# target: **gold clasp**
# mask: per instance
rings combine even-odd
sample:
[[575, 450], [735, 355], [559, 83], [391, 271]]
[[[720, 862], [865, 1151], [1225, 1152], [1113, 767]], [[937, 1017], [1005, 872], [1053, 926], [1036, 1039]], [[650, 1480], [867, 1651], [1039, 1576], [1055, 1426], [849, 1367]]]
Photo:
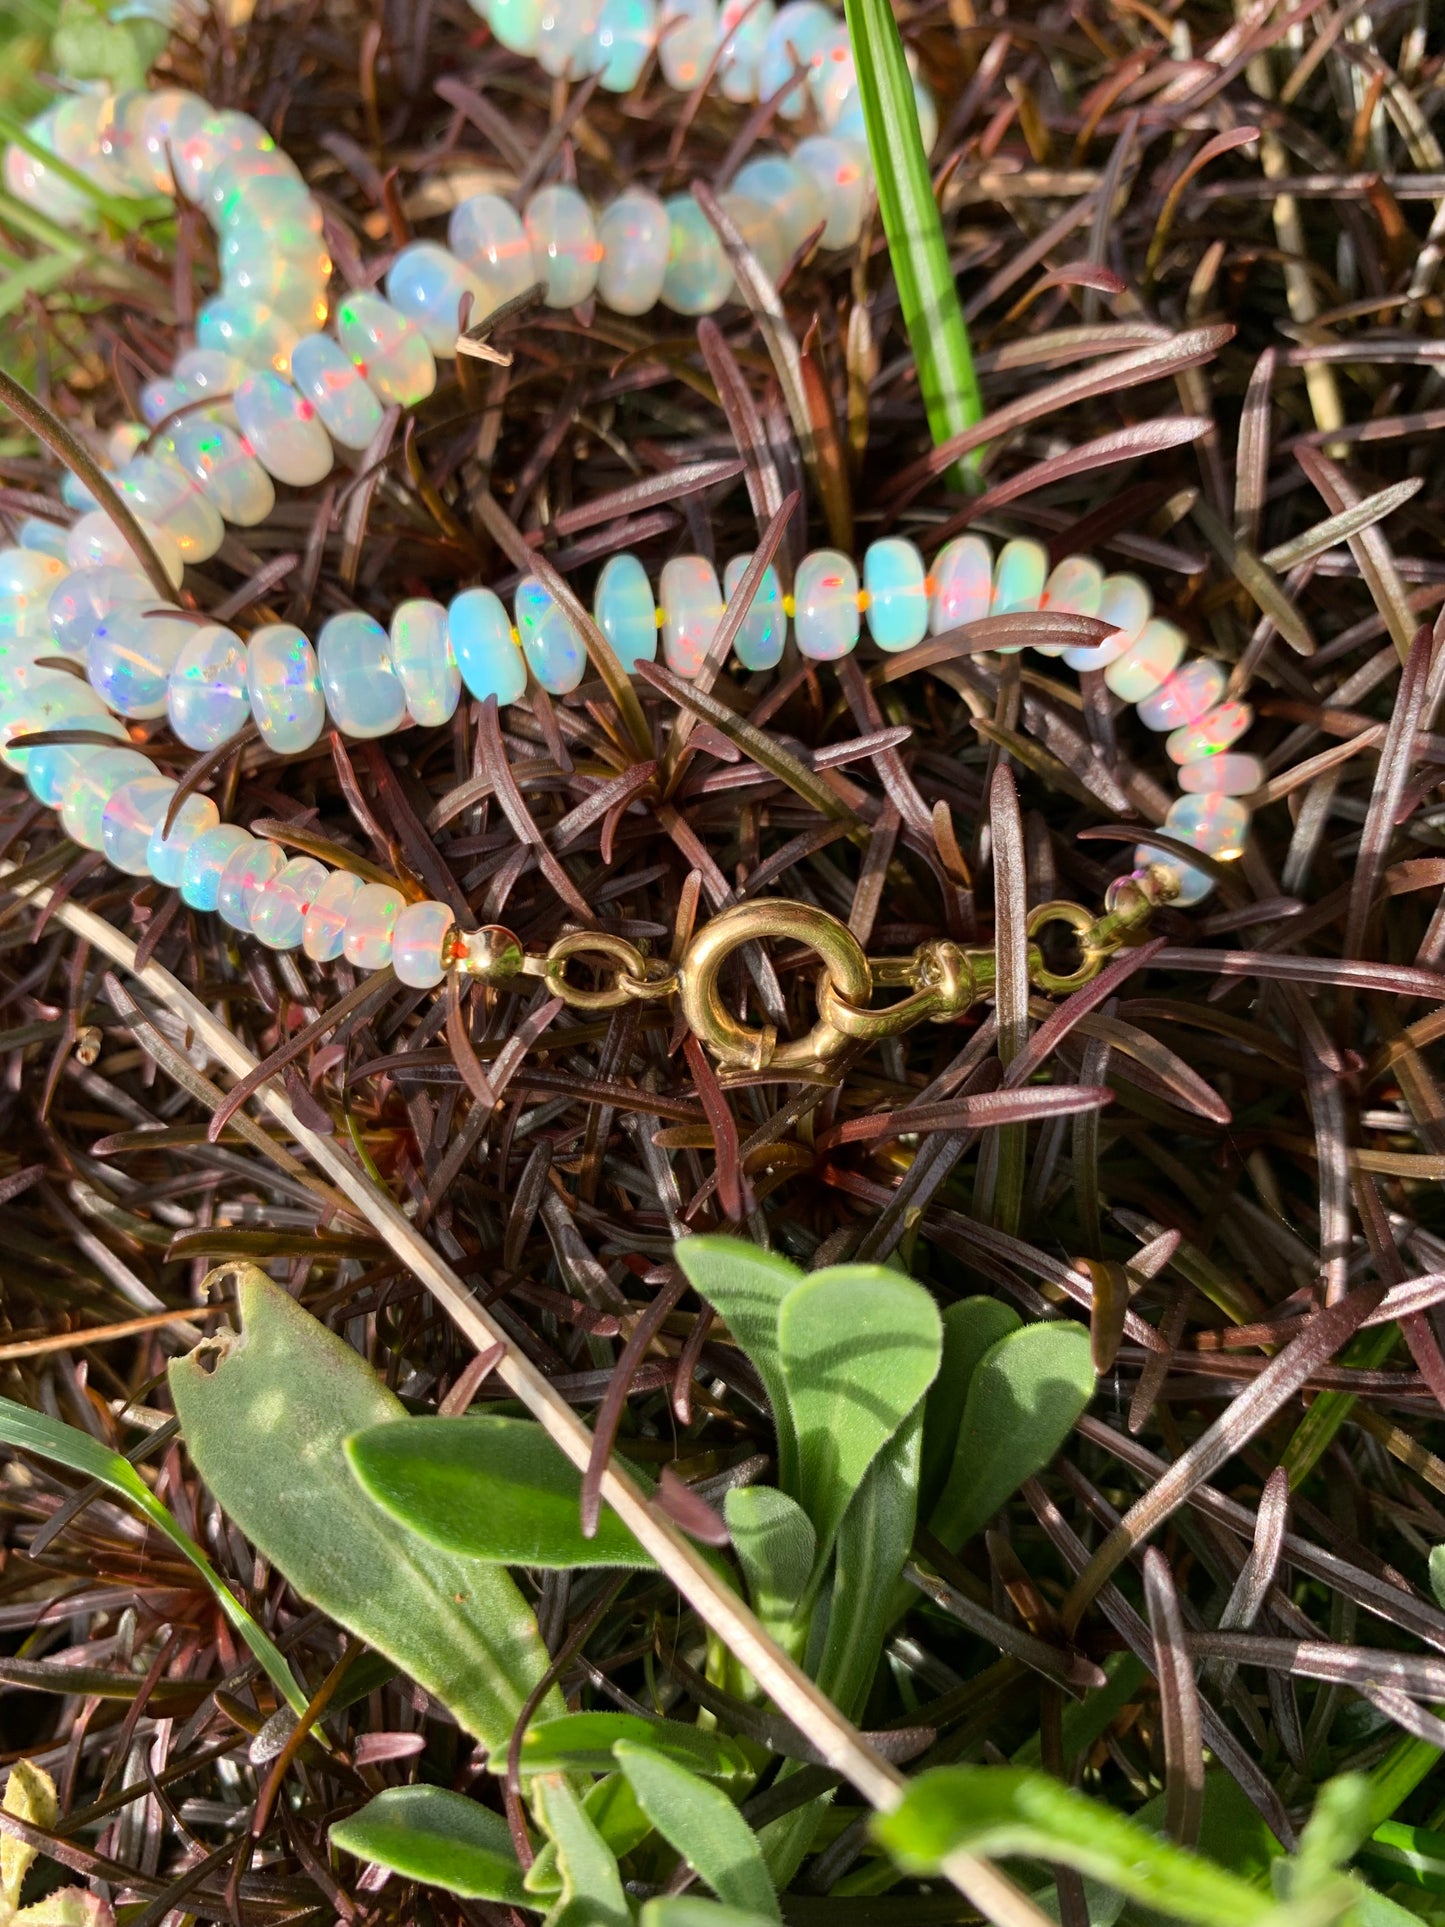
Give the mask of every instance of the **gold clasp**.
[[862, 948], [842, 921], [810, 904], [780, 899], [741, 903], [709, 923], [692, 939], [679, 970], [679, 991], [687, 1024], [723, 1066], [752, 1069], [810, 1069], [828, 1062], [844, 1048], [848, 1039], [823, 1015], [804, 1038], [779, 1045], [774, 1027], [752, 1028], [736, 1017], [723, 1000], [717, 983], [724, 962], [738, 947], [762, 938], [792, 938], [816, 952], [822, 960], [819, 997], [830, 987], [855, 1002], [865, 1002], [871, 993], [872, 973]]

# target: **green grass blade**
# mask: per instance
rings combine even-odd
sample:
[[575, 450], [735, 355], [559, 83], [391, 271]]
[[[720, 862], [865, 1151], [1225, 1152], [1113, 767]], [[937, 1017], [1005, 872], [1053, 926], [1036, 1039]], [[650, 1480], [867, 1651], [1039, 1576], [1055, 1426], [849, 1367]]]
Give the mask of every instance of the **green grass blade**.
[[[889, 0], [846, 0], [845, 11], [859, 78], [859, 88], [878, 191], [879, 204], [906, 328], [916, 361], [921, 392], [935, 445], [980, 422], [983, 408], [968, 334], [952, 271], [919, 126], [912, 79]], [[951, 472], [957, 486], [974, 488], [980, 452], [975, 451]]]

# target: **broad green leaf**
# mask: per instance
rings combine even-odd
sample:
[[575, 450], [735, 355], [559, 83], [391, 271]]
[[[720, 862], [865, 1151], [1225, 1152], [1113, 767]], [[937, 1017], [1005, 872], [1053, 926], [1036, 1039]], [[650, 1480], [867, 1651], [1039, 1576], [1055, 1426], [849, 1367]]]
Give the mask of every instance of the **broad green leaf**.
[[947, 1306], [942, 1313], [942, 1352], [939, 1372], [926, 1397], [920, 1481], [920, 1511], [927, 1516], [944, 1487], [950, 1469], [970, 1383], [979, 1361], [994, 1344], [1022, 1326], [1021, 1318], [1001, 1300], [976, 1295]]
[[805, 1276], [785, 1297], [778, 1315], [779, 1363], [798, 1441], [799, 1483], [796, 1495], [817, 1532], [819, 1560], [826, 1556], [842, 1518], [874, 1458], [919, 1403], [937, 1373], [941, 1350], [941, 1321], [934, 1300], [924, 1288], [882, 1265], [834, 1266]]
[[[171, 1362], [169, 1383], [192, 1460], [224, 1511], [300, 1593], [431, 1691], [497, 1759], [504, 1759], [512, 1728], [549, 1661], [533, 1615], [509, 1575], [501, 1568], [447, 1553], [381, 1512], [356, 1485], [342, 1447], [352, 1433], [404, 1419], [404, 1408], [358, 1355], [252, 1266], [240, 1275], [241, 1334]], [[563, 1709], [555, 1690], [540, 1709], [544, 1714]]]
[[[1351, 1927], [1418, 1927], [1423, 1917], [1391, 1898], [1376, 1892], [1355, 1878], [1347, 1877], [1343, 1884], [1345, 1890], [1343, 1898], [1348, 1905], [1347, 1919]], [[1302, 1923], [1302, 1927], [1312, 1927], [1312, 1923]], [[1292, 1919], [1286, 1927], [1294, 1927]], [[1299, 1917], [1299, 1910], [1295, 1910], [1295, 1917]]]
[[[49, 1773], [23, 1757], [12, 1766], [6, 1780], [3, 1798], [3, 1811], [19, 1820], [48, 1831], [54, 1828], [59, 1812], [57, 1789]], [[0, 1836], [0, 1921], [18, 1907], [24, 1880], [39, 1851], [36, 1847], [8, 1833]]]
[[237, 1630], [272, 1682], [297, 1714], [304, 1712], [309, 1700], [270, 1638], [222, 1582], [202, 1549], [179, 1527], [164, 1506], [159, 1503], [129, 1461], [79, 1429], [4, 1399], [0, 1399], [0, 1443], [50, 1460], [99, 1483], [132, 1506], [182, 1553], [210, 1588], [228, 1622]]
[[895, 1591], [914, 1536], [923, 1419], [918, 1407], [872, 1463], [843, 1519], [838, 1534], [825, 1644], [816, 1675], [818, 1683], [848, 1719], [855, 1720], [862, 1714], [894, 1611]]
[[815, 1564], [817, 1544], [812, 1524], [801, 1507], [784, 1493], [772, 1487], [750, 1486], [729, 1490], [723, 1504], [724, 1517], [745, 1578], [753, 1610], [769, 1629], [788, 1628], [796, 1617]]
[[683, 1722], [606, 1711], [559, 1715], [528, 1728], [520, 1749], [520, 1767], [523, 1775], [578, 1771], [609, 1773], [615, 1767], [614, 1748], [620, 1742], [663, 1755], [706, 1777], [726, 1780], [753, 1778], [753, 1768], [738, 1745], [724, 1736]]
[[[1265, 1894], [1271, 1891], [1272, 1870], [1284, 1856], [1284, 1850], [1234, 1778], [1222, 1769], [1210, 1768], [1205, 1773], [1203, 1809], [1196, 1854], [1249, 1882]], [[1135, 1824], [1156, 1833], [1163, 1832], [1168, 1798], [1162, 1792], [1131, 1815]], [[1163, 1927], [1166, 1917], [1160, 1910], [1134, 1903], [1125, 1915], [1127, 1927]], [[1103, 1693], [1088, 1697], [1103, 1698]]]
[[1412, 1886], [1425, 1892], [1445, 1894], [1445, 1834], [1398, 1822], [1386, 1822], [1378, 1827], [1358, 1851], [1357, 1862], [1371, 1877], [1384, 1883]]
[[986, 1857], [1026, 1856], [1068, 1866], [1176, 1919], [1197, 1923], [1197, 1927], [1246, 1927], [1267, 1921], [1274, 1910], [1271, 1897], [1252, 1884], [1173, 1844], [1106, 1806], [1041, 1773], [1003, 1767], [955, 1766], [930, 1769], [911, 1782], [899, 1807], [873, 1820], [873, 1833], [905, 1872], [934, 1874], [948, 1855], [958, 1850]]
[[407, 1419], [358, 1433], [346, 1441], [346, 1455], [364, 1492], [393, 1518], [448, 1551], [499, 1564], [565, 1569], [579, 1567], [649, 1567], [654, 1563], [614, 1512], [604, 1506], [595, 1538], [583, 1538], [579, 1523], [581, 1476], [536, 1421], [493, 1415], [471, 1417]]
[[53, 54], [59, 70], [76, 79], [105, 80], [113, 93], [144, 88], [148, 69], [164, 50], [168, 39], [167, 22], [153, 13], [112, 7], [106, 0], [62, 0], [52, 43]]
[[777, 1916], [746, 1911], [694, 1896], [655, 1898], [644, 1905], [640, 1918], [640, 1927], [771, 1927]]
[[529, 1904], [522, 1873], [504, 1817], [455, 1791], [427, 1785], [387, 1788], [357, 1812], [331, 1826], [328, 1836], [334, 1848], [413, 1879], [465, 1897], [521, 1906]]
[[736, 1238], [702, 1235], [681, 1239], [675, 1246], [675, 1259], [693, 1287], [721, 1316], [734, 1340], [757, 1371], [772, 1406], [778, 1449], [778, 1484], [791, 1496], [797, 1496], [797, 1443], [778, 1351], [778, 1314], [783, 1298], [806, 1274], [787, 1261]]
[[632, 1786], [642, 1808], [659, 1831], [724, 1903], [757, 1913], [774, 1922], [782, 1920], [773, 1886], [755, 1833], [723, 1791], [656, 1751], [621, 1740], [614, 1749], [616, 1760]]
[[948, 1480], [929, 1520], [930, 1530], [953, 1551], [979, 1531], [1021, 1484], [1048, 1464], [1089, 1401], [1095, 1386], [1088, 1334], [1080, 1325], [1063, 1320], [1026, 1326], [990, 1346], [972, 1375]]
[[544, 1927], [631, 1927], [632, 1916], [625, 1898], [617, 1860], [568, 1783], [560, 1776], [546, 1776], [535, 1782], [534, 1797], [539, 1816], [553, 1844], [562, 1884], [561, 1895], [546, 1917]]
[[1311, 1815], [1303, 1830], [1296, 1853], [1289, 1864], [1289, 1893], [1292, 1900], [1307, 1899], [1331, 1880], [1336, 1871], [1352, 1858], [1371, 1833], [1369, 1784], [1364, 1775], [1348, 1773], [1332, 1779], [1319, 1789]]
[[[630, 1785], [620, 1770], [612, 1770], [591, 1785], [583, 1799], [583, 1810], [614, 1856], [619, 1862], [653, 1833], [652, 1824], [639, 1805]], [[549, 1839], [542, 1844], [526, 1880], [527, 1891], [534, 1896], [554, 1897], [560, 1889], [555, 1847]]]

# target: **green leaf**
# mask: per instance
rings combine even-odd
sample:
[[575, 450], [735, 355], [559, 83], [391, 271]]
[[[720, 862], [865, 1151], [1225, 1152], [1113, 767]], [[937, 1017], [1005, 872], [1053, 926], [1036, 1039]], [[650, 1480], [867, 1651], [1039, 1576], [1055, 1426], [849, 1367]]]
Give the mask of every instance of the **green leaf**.
[[997, 1342], [1022, 1326], [1020, 1316], [999, 1299], [976, 1295], [947, 1306], [942, 1313], [943, 1340], [940, 1370], [926, 1398], [920, 1481], [920, 1510], [927, 1515], [943, 1490], [951, 1465], [971, 1379], [983, 1355]]
[[[402, 1406], [362, 1359], [253, 1266], [240, 1270], [241, 1334], [171, 1362], [169, 1383], [191, 1457], [224, 1511], [300, 1593], [435, 1694], [496, 1759], [504, 1759], [512, 1728], [549, 1661], [530, 1609], [505, 1570], [447, 1553], [388, 1517], [361, 1492], [347, 1464], [342, 1443], [352, 1433], [405, 1418]], [[561, 1711], [561, 1694], [552, 1693], [542, 1711]]]
[[796, 1496], [815, 1526], [820, 1561], [830, 1549], [840, 1521], [875, 1457], [921, 1400], [939, 1368], [942, 1323], [932, 1296], [922, 1287], [883, 1265], [833, 1266], [805, 1276], [784, 1298], [778, 1317], [779, 1361], [798, 1441], [799, 1485]]
[[873, 1833], [906, 1873], [934, 1873], [955, 1850], [988, 1857], [1025, 1856], [1068, 1866], [1168, 1915], [1206, 1927], [1246, 1927], [1266, 1921], [1274, 1909], [1271, 1898], [1255, 1886], [1178, 1847], [1104, 1805], [1043, 1774], [1005, 1767], [953, 1766], [929, 1770], [911, 1782], [899, 1807], [873, 1820]]
[[781, 1489], [797, 1497], [798, 1449], [778, 1349], [778, 1314], [783, 1298], [806, 1274], [789, 1262], [738, 1239], [703, 1235], [684, 1238], [675, 1245], [675, 1259], [693, 1287], [720, 1314], [733, 1338], [757, 1371], [772, 1406], [778, 1450], [778, 1479]]
[[1369, 1784], [1364, 1775], [1348, 1773], [1332, 1779], [1319, 1789], [1311, 1816], [1303, 1830], [1289, 1869], [1289, 1889], [1291, 1900], [1309, 1898], [1329, 1881], [1336, 1871], [1351, 1859], [1371, 1832]]
[[791, 1628], [796, 1617], [816, 1561], [817, 1541], [811, 1522], [800, 1506], [781, 1491], [768, 1487], [751, 1486], [732, 1489], [725, 1496], [723, 1510], [733, 1547], [742, 1568], [752, 1606], [759, 1619], [772, 1630]]
[[632, 1916], [624, 1894], [617, 1860], [565, 1779], [556, 1775], [538, 1779], [533, 1794], [541, 1820], [552, 1842], [562, 1882], [561, 1895], [547, 1916], [543, 1927], [631, 1927]]
[[465, 1897], [521, 1906], [529, 1904], [523, 1876], [504, 1817], [455, 1791], [427, 1785], [387, 1788], [357, 1812], [329, 1827], [329, 1838], [334, 1848], [413, 1879]]
[[639, 1927], [767, 1927], [777, 1919], [776, 1915], [764, 1915], [724, 1905], [695, 1896], [654, 1898], [643, 1906]]
[[[890, 0], [845, 0], [845, 16], [858, 74], [858, 83], [882, 219], [903, 315], [934, 443], [941, 443], [982, 420], [983, 407], [966, 326], [921, 137], [911, 75]], [[977, 453], [966, 461], [965, 472], [977, 472]], [[967, 476], [954, 471], [961, 486], [967, 486]]]
[[1063, 1320], [1027, 1326], [998, 1341], [982, 1356], [971, 1379], [947, 1484], [929, 1519], [930, 1530], [952, 1551], [981, 1529], [1021, 1484], [1048, 1464], [1089, 1401], [1095, 1386], [1088, 1334], [1076, 1323]]
[[147, 70], [165, 49], [169, 29], [162, 19], [137, 11], [124, 17], [103, 0], [62, 0], [52, 46], [58, 69], [74, 78], [106, 80], [114, 93], [144, 88]]
[[[582, 1802], [583, 1810], [611, 1852], [619, 1862], [653, 1833], [652, 1824], [642, 1810], [625, 1776], [615, 1768], [590, 1786]], [[555, 1896], [560, 1889], [555, 1846], [548, 1840], [543, 1842], [526, 1880], [528, 1893], [538, 1896]]]
[[621, 1740], [613, 1751], [642, 1807], [657, 1828], [723, 1902], [758, 1914], [775, 1923], [781, 1920], [776, 1896], [756, 1835], [724, 1792], [658, 1752]]
[[495, 1563], [559, 1569], [582, 1567], [649, 1567], [654, 1563], [614, 1512], [604, 1507], [595, 1538], [583, 1538], [579, 1522], [581, 1476], [536, 1421], [486, 1414], [460, 1418], [418, 1417], [360, 1432], [346, 1441], [346, 1454], [362, 1490], [391, 1517], [447, 1551]]
[[188, 1537], [154, 1496], [129, 1461], [79, 1429], [4, 1399], [0, 1399], [0, 1443], [35, 1454], [98, 1482], [132, 1506], [182, 1553], [204, 1579], [229, 1623], [237, 1630], [282, 1696], [297, 1714], [304, 1713], [309, 1699], [272, 1641], [216, 1574], [203, 1550]]
[[725, 1780], [753, 1778], [753, 1769], [743, 1751], [727, 1737], [686, 1723], [619, 1712], [587, 1712], [563, 1715], [532, 1725], [524, 1736], [520, 1752], [520, 1767], [523, 1775], [583, 1771], [609, 1773], [615, 1767], [614, 1750], [619, 1741], [659, 1753], [705, 1777]]
[[1378, 1826], [1356, 1855], [1359, 1865], [1374, 1878], [1386, 1883], [1412, 1886], [1426, 1892], [1445, 1894], [1445, 1834], [1398, 1822], [1388, 1822]]
[[1428, 1567], [1429, 1581], [1437, 1603], [1445, 1608], [1445, 1545], [1433, 1547], [1429, 1556]]

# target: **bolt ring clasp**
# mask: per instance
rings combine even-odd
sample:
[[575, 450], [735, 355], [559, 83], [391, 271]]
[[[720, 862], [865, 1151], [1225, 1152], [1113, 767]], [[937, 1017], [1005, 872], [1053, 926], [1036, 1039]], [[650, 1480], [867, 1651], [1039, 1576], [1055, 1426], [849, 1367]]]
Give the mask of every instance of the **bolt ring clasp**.
[[723, 1067], [750, 1069], [814, 1069], [827, 1063], [845, 1049], [848, 1039], [823, 1016], [804, 1037], [780, 1044], [772, 1027], [757, 1028], [745, 1024], [730, 1010], [720, 994], [719, 977], [726, 960], [737, 948], [762, 938], [791, 939], [811, 948], [822, 960], [819, 989], [830, 988], [853, 1004], [866, 1004], [872, 992], [872, 973], [865, 953], [845, 924], [816, 906], [792, 900], [776, 899], [738, 904], [707, 924], [691, 941], [679, 971], [679, 989], [684, 1015], [693, 1032]]

